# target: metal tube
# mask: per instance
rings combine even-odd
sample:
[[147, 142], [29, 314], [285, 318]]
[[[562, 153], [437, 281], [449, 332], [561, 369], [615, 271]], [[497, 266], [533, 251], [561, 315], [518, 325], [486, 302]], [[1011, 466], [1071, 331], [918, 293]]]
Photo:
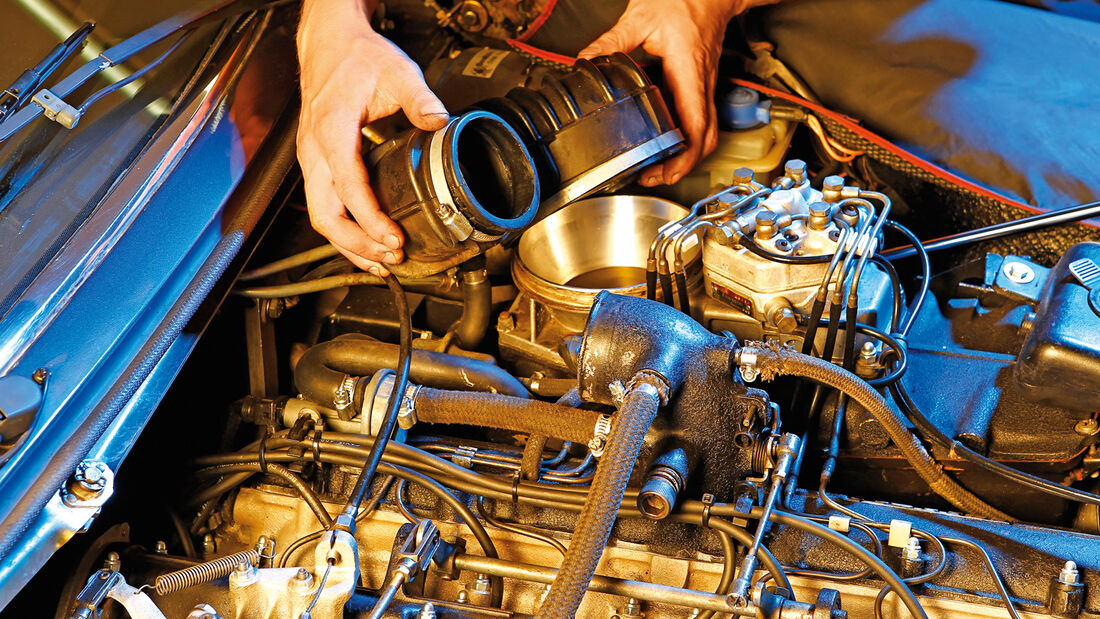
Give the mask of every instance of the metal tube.
[[408, 575], [404, 572], [398, 570], [393, 575], [369, 614], [367, 619], [380, 619], [389, 607], [401, 586], [405, 583]]
[[[1058, 224], [1079, 221], [1100, 215], [1100, 200], [993, 225], [962, 233], [955, 234], [925, 243], [924, 247], [927, 252], [949, 249], [968, 244], [1015, 234], [1033, 231]], [[910, 257], [917, 255], [917, 251], [912, 245], [883, 252], [882, 256], [891, 260]]]
[[[743, 609], [733, 609], [727, 603], [724, 595], [619, 578], [595, 575], [589, 583], [588, 591], [612, 594], [644, 601], [670, 604], [687, 608], [696, 608], [746, 616], [755, 616], [756, 608], [750, 605]], [[496, 559], [476, 555], [462, 554], [454, 557], [454, 566], [461, 570], [544, 584], [551, 584], [557, 575], [558, 569], [529, 564]]]

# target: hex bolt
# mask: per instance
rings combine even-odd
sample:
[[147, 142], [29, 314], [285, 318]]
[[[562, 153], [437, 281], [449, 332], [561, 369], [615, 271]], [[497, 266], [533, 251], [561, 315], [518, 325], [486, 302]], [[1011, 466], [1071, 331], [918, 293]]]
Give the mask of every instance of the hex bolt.
[[754, 173], [752, 169], [745, 167], [735, 169], [733, 173], [732, 184], [735, 185], [750, 185], [754, 180]]
[[776, 218], [775, 213], [769, 210], [762, 210], [756, 214], [755, 218], [756, 224], [756, 236], [757, 240], [765, 241], [770, 239], [777, 233]]
[[155, 549], [154, 551], [156, 554], [165, 555], [167, 554], [167, 548], [166, 543], [162, 540], [158, 540], [155, 544]]
[[831, 210], [830, 206], [823, 202], [814, 202], [809, 207], [809, 228], [814, 231], [822, 231], [826, 230], [830, 222]]
[[214, 538], [212, 534], [208, 533], [204, 535], [202, 544], [204, 554], [212, 554], [216, 552], [216, 546]]
[[103, 568], [110, 571], [115, 572], [119, 571], [121, 564], [119, 553], [113, 551], [108, 553], [104, 562]]
[[906, 545], [902, 551], [903, 555], [903, 558], [911, 560], [919, 560], [921, 557], [921, 545], [919, 539], [916, 537], [910, 537]]
[[[873, 362], [877, 360], [877, 350], [875, 344], [869, 341], [864, 343], [861, 349], [861, 358], [869, 362]], [[917, 539], [911, 537], [911, 541]]]
[[798, 185], [802, 183], [806, 178], [806, 164], [803, 160], [797, 159], [792, 159], [786, 163], [784, 173]]
[[312, 590], [313, 580], [312, 574], [306, 568], [299, 568], [296, 573], [290, 584], [292, 590], [300, 594], [307, 594]]
[[437, 615], [434, 604], [427, 602], [421, 608], [417, 614], [417, 619], [436, 619]]
[[839, 201], [844, 187], [844, 180], [841, 176], [832, 175], [827, 177], [823, 180], [822, 189], [825, 202], [832, 203]]
[[107, 484], [107, 468], [105, 463], [86, 460], [79, 463], [73, 475], [69, 480], [66, 486], [67, 499], [71, 502], [78, 502], [91, 500], [99, 496], [105, 491]]
[[1073, 561], [1066, 561], [1058, 576], [1059, 583], [1068, 585], [1077, 584], [1079, 579], [1079, 574], [1076, 563]]
[[1057, 577], [1051, 579], [1048, 591], [1047, 610], [1051, 616], [1065, 618], [1079, 617], [1084, 604], [1085, 585], [1080, 582], [1080, 575], [1075, 561], [1066, 561]]
[[460, 589], [456, 597], [456, 602], [460, 604], [465, 604], [469, 603], [469, 591], [464, 587]]
[[469, 603], [481, 606], [486, 606], [490, 603], [491, 595], [491, 582], [489, 577], [484, 574], [477, 574], [472, 591], [469, 592]]

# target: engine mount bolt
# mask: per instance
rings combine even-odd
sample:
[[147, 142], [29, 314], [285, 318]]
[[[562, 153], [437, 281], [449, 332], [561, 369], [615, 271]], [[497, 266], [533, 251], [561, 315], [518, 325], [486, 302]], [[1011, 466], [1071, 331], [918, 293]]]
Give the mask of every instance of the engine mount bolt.
[[1076, 563], [1073, 561], [1066, 561], [1059, 574], [1058, 580], [1060, 583], [1069, 585], [1078, 583], [1079, 578], [1079, 574]]
[[1077, 422], [1074, 427], [1075, 432], [1084, 436], [1092, 436], [1100, 433], [1100, 423], [1096, 419], [1088, 418], [1089, 419], [1084, 419]]

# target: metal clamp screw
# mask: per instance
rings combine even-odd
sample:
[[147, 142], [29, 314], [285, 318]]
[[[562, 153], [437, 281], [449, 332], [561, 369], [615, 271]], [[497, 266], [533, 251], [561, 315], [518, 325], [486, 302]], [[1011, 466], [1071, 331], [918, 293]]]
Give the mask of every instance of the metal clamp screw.
[[593, 438], [588, 442], [588, 446], [594, 457], [600, 457], [603, 455], [611, 429], [612, 419], [611, 415], [601, 414], [597, 420], [595, 425]]

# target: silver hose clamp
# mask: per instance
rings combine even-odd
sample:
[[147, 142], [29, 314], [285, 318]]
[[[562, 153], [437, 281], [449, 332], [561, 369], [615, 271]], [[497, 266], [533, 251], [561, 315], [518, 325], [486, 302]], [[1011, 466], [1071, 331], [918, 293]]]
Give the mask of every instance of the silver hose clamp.
[[588, 446], [593, 456], [598, 458], [602, 456], [606, 448], [612, 424], [612, 415], [602, 414], [597, 419], [594, 428], [593, 438], [588, 442]]

